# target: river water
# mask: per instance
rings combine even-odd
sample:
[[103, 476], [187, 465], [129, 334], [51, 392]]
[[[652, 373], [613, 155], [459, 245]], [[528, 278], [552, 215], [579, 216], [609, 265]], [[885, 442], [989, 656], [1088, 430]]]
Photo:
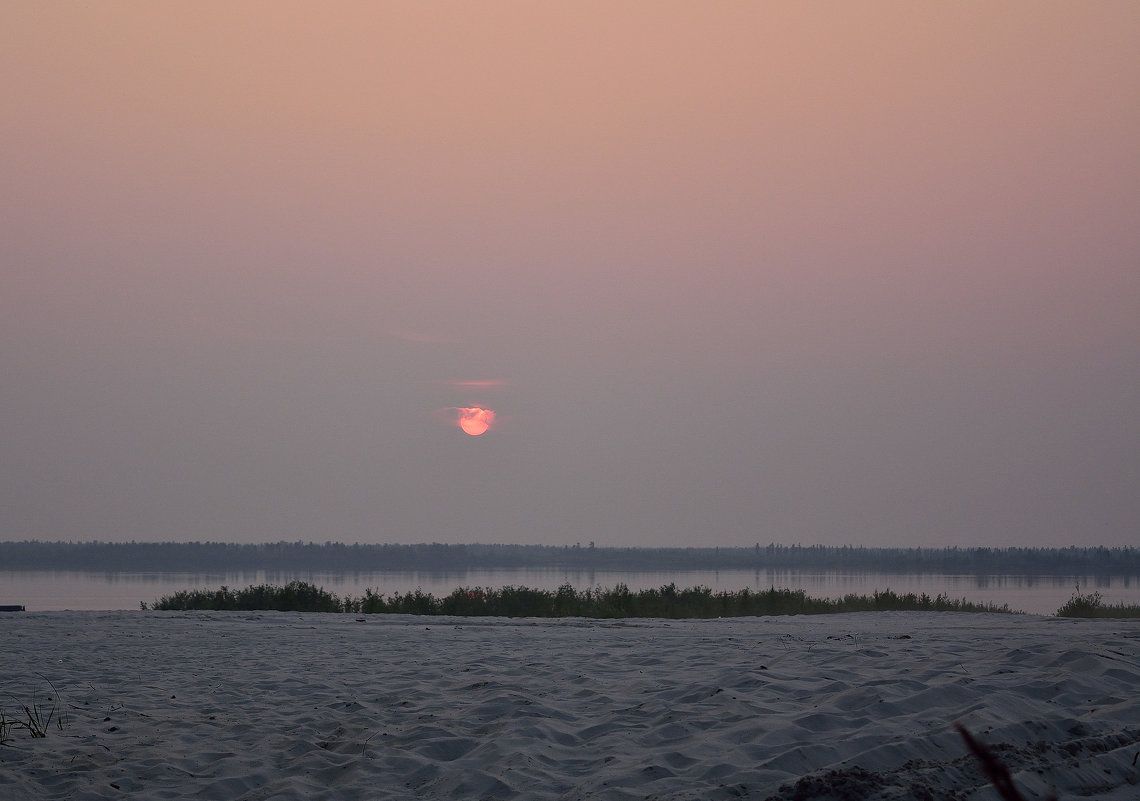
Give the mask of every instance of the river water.
[[1100, 591], [1106, 603], [1140, 604], [1140, 576], [1097, 580], [1091, 577], [858, 573], [747, 570], [640, 572], [577, 571], [562, 569], [504, 569], [442, 572], [382, 571], [350, 573], [307, 572], [160, 573], [48, 571], [0, 571], [0, 604], [19, 604], [31, 611], [92, 610], [129, 610], [184, 589], [229, 587], [241, 589], [251, 584], [283, 584], [295, 579], [314, 583], [341, 596], [361, 596], [367, 588], [385, 595], [419, 589], [440, 597], [459, 587], [499, 587], [510, 585], [553, 590], [566, 582], [578, 590], [605, 588], [624, 582], [632, 591], [674, 583], [680, 588], [702, 585], [717, 591], [764, 590], [773, 587], [805, 590], [809, 596], [835, 598], [850, 594], [869, 594], [888, 589], [900, 594], [911, 592], [995, 604], [1034, 614], [1052, 614], [1071, 597], [1078, 583], [1082, 592]]

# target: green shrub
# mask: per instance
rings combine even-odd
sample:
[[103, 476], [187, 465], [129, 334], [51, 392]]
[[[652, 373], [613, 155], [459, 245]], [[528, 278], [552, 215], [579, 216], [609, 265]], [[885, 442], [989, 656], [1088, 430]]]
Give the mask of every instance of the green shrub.
[[235, 591], [223, 585], [217, 590], [193, 590], [179, 591], [170, 596], [165, 596], [153, 602], [149, 607], [154, 610], [179, 611], [194, 610], [235, 611], [269, 610], [307, 612], [328, 612], [351, 611], [336, 595], [306, 582], [294, 581], [282, 587], [264, 584]]
[[1081, 594], [1078, 587], [1077, 591], [1056, 613], [1056, 617], [1089, 618], [1135, 618], [1140, 617], [1140, 605], [1129, 605], [1122, 603], [1111, 605], [1105, 604], [1099, 592], [1094, 592], [1090, 594]]

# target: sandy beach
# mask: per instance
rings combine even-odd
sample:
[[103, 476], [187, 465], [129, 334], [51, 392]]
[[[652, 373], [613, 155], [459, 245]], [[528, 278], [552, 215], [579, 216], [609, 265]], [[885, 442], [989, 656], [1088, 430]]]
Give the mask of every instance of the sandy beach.
[[55, 686], [64, 705], [65, 725], [36, 740], [13, 728], [0, 752], [0, 797], [8, 799], [759, 799], [993, 799], [997, 797], [952, 725], [960, 721], [1000, 757], [1027, 798], [1140, 798], [1140, 625], [1130, 621], [1067, 620], [1032, 616], [896, 613], [688, 621], [634, 620], [619, 621], [438, 618], [271, 613], [52, 612], [0, 614], [0, 707], [11, 719], [25, 703], [50, 708]]

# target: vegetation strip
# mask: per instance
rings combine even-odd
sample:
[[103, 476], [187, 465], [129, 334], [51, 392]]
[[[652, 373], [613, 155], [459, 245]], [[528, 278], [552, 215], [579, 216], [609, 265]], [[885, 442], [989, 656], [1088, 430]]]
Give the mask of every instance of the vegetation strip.
[[294, 581], [282, 587], [264, 584], [243, 589], [187, 590], [163, 597], [142, 609], [174, 611], [197, 610], [256, 610], [514, 617], [660, 618], [702, 618], [882, 611], [1012, 612], [1009, 607], [951, 599], [944, 594], [932, 598], [924, 593], [899, 595], [887, 589], [869, 596], [850, 594], [841, 599], [812, 598], [801, 590], [782, 589], [726, 591], [716, 592], [702, 586], [678, 590], [675, 584], [633, 592], [623, 583], [611, 589], [577, 590], [567, 583], [553, 591], [511, 586], [498, 589], [460, 587], [441, 599], [420, 590], [384, 596], [370, 589], [360, 598], [343, 598], [307, 582]]

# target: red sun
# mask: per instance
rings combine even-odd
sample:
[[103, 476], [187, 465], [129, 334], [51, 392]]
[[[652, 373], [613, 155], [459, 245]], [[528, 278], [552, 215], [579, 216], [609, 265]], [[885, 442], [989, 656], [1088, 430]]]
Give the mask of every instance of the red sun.
[[468, 408], [459, 407], [458, 412], [458, 426], [467, 434], [473, 436], [479, 436], [483, 434], [493, 425], [495, 417], [495, 411], [478, 407]]

